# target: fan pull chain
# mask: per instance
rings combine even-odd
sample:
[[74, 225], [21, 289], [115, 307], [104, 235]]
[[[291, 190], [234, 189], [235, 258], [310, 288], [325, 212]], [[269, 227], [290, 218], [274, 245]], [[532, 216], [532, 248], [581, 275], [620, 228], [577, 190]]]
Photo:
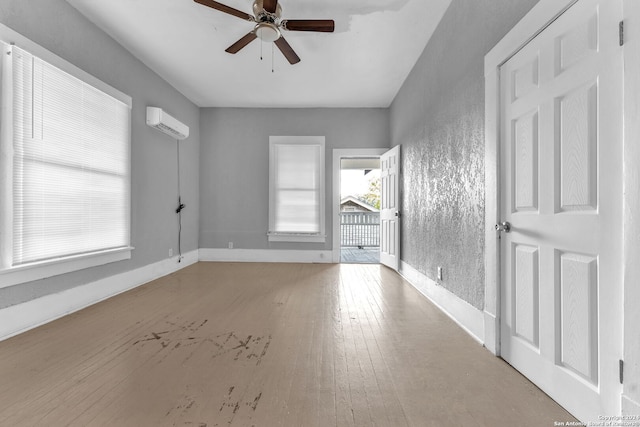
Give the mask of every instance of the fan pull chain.
[[274, 73], [274, 44], [276, 43], [272, 43], [272, 47], [271, 51], [272, 49], [271, 55], [272, 69], [272, 73]]
[[260, 60], [263, 60], [263, 45], [264, 43], [261, 39], [260, 41]]

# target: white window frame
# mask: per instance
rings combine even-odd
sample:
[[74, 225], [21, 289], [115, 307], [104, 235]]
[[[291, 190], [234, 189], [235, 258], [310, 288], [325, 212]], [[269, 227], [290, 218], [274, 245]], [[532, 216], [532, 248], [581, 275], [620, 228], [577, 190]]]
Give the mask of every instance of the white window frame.
[[[131, 252], [134, 248], [130, 246], [122, 248], [101, 251], [32, 263], [18, 266], [11, 266], [12, 240], [13, 236], [12, 225], [13, 212], [10, 204], [6, 203], [7, 197], [12, 191], [12, 172], [3, 167], [0, 173], [0, 216], [0, 288], [28, 282], [131, 258]], [[87, 73], [65, 60], [0, 23], [0, 41], [10, 45], [15, 45], [122, 102], [132, 109], [132, 98]], [[11, 110], [12, 100], [5, 94], [0, 93], [2, 105], [0, 112], [0, 138], [7, 138], [12, 139], [12, 126], [4, 126], [3, 123], [11, 123], [12, 114]], [[0, 144], [0, 162], [7, 165], [7, 156], [12, 154], [6, 148], [7, 144]], [[0, 68], [0, 80], [4, 85], [10, 76]], [[128, 134], [131, 135], [131, 121], [129, 120]], [[131, 176], [130, 165], [130, 159], [128, 175], [130, 180]], [[131, 227], [131, 219], [129, 215], [129, 231]]]
[[[325, 222], [325, 208], [326, 204], [325, 197], [325, 136], [270, 136], [269, 142], [269, 225], [268, 238], [269, 242], [292, 242], [323, 243], [326, 241]], [[320, 194], [319, 207], [319, 233], [288, 233], [274, 232], [275, 226], [275, 167], [275, 147], [278, 145], [297, 145], [317, 145], [320, 147], [319, 172], [319, 180], [320, 184], [319, 189]]]

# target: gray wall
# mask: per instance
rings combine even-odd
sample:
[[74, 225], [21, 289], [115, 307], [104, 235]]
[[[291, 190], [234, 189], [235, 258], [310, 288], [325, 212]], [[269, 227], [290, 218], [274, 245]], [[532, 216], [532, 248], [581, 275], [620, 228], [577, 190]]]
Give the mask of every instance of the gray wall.
[[[235, 248], [254, 249], [299, 249], [330, 250], [332, 246], [332, 217], [331, 212], [332, 170], [332, 149], [337, 148], [389, 148], [389, 117], [387, 109], [259, 109], [209, 108], [201, 110], [200, 120], [202, 141], [200, 162], [201, 191], [200, 248], [227, 248], [228, 242], [233, 241]], [[268, 192], [269, 136], [317, 135], [326, 137], [326, 223], [327, 241], [323, 244], [313, 244], [269, 243], [266, 234], [268, 227]]]
[[183, 203], [188, 206], [183, 213], [182, 252], [198, 249], [199, 182], [199, 109], [192, 103], [79, 13], [63, 0], [3, 0], [0, 4], [0, 22], [133, 98], [132, 121], [132, 244], [135, 248], [132, 259], [38, 281], [0, 289], [0, 308], [5, 307], [147, 265], [168, 257], [169, 247], [177, 253], [177, 183], [176, 142], [145, 125], [145, 110], [147, 105], [161, 106], [190, 126], [191, 136], [181, 144], [181, 182]]
[[403, 188], [402, 207], [403, 213], [401, 259], [435, 281], [438, 265], [444, 268], [444, 279], [440, 284], [478, 309], [483, 309], [484, 300], [484, 56], [533, 6], [538, 0], [453, 0], [417, 63], [394, 100], [390, 109], [391, 139], [393, 146], [401, 144], [403, 152]]

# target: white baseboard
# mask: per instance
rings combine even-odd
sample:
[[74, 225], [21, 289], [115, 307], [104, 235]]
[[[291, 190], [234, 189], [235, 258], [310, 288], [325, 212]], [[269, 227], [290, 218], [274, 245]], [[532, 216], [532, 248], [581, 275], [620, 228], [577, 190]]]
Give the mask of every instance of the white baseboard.
[[484, 312], [476, 308], [436, 283], [406, 263], [401, 260], [400, 274], [413, 286], [430, 300], [478, 342], [484, 345]]
[[256, 262], [279, 263], [332, 263], [332, 250], [321, 251], [315, 250], [283, 250], [269, 249], [265, 250], [251, 249], [200, 248], [199, 252], [201, 261], [234, 262]]
[[640, 416], [640, 403], [636, 402], [624, 394], [622, 397], [622, 415], [633, 415]]
[[90, 283], [29, 301], [0, 310], [0, 341], [47, 323], [129, 290], [198, 262], [199, 256], [197, 250], [183, 254], [183, 259], [178, 264], [178, 257], [169, 258], [134, 270], [121, 273]]
[[500, 347], [499, 338], [500, 340], [499, 330], [500, 326], [497, 318], [494, 314], [484, 311], [484, 345], [493, 355], [500, 356]]

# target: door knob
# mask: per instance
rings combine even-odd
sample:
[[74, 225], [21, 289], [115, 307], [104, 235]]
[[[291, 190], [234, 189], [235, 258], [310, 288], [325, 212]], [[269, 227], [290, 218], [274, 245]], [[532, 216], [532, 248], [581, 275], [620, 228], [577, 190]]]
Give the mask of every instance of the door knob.
[[505, 233], [509, 233], [511, 230], [511, 224], [508, 222], [505, 221], [495, 225], [495, 229], [499, 232], [504, 231]]
[[395, 214], [396, 217], [400, 217], [401, 215], [399, 211], [396, 211]]

